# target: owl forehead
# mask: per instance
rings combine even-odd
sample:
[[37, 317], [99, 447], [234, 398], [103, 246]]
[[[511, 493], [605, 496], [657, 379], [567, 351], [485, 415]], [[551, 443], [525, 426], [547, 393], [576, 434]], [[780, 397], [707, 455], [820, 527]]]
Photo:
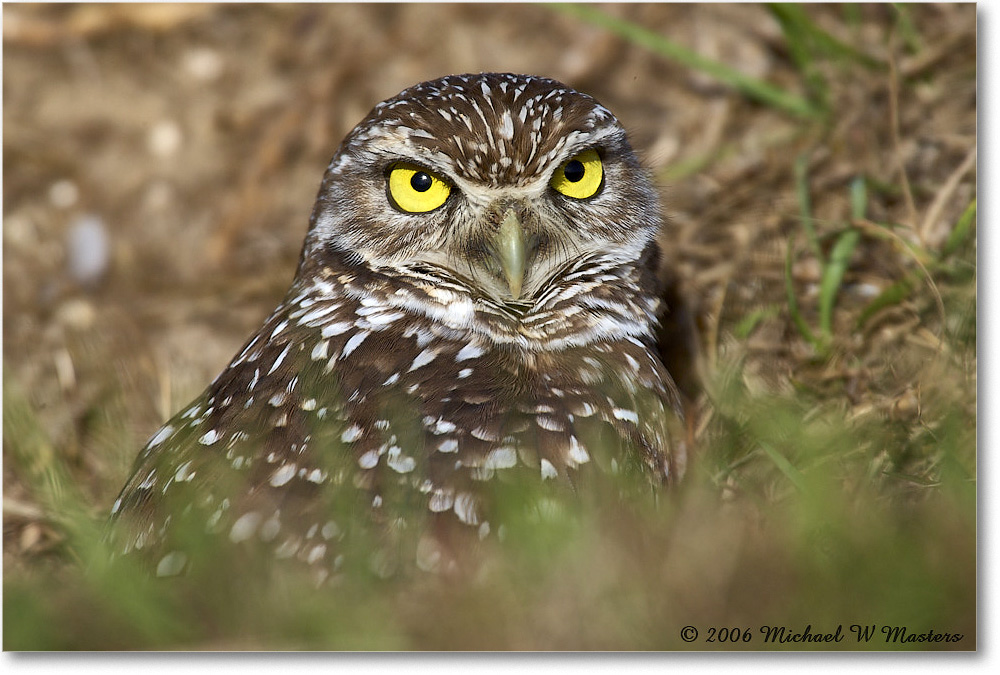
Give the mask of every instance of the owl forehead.
[[426, 158], [467, 180], [496, 185], [524, 184], [534, 180], [569, 151], [597, 144], [605, 137], [624, 133], [612, 113], [588, 96], [550, 79], [506, 74], [479, 74], [448, 77], [417, 85], [378, 105], [360, 128], [356, 141], [369, 145], [376, 144], [387, 152]]

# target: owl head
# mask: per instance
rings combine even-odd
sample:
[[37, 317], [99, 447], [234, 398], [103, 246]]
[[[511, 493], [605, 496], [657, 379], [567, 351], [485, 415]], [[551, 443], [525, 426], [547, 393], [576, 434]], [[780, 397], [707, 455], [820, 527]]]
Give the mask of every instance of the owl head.
[[[395, 275], [419, 268], [465, 286], [473, 297], [500, 304], [530, 303], [557, 279], [591, 259], [613, 257], [622, 261], [638, 260], [653, 241], [660, 224], [655, 193], [629, 145], [625, 131], [612, 113], [592, 98], [551, 79], [519, 75], [490, 73], [450, 76], [417, 85], [380, 104], [347, 136], [327, 169], [312, 217], [303, 261], [322, 259], [324, 249], [376, 273]], [[306, 264], [299, 275], [311, 273]]]

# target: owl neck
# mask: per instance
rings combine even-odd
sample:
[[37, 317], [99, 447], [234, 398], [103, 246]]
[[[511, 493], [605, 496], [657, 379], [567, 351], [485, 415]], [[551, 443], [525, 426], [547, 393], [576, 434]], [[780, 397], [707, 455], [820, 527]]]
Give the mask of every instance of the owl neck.
[[350, 311], [360, 324], [371, 323], [370, 317], [400, 314], [427, 320], [434, 332], [451, 339], [473, 341], [486, 348], [493, 346], [537, 352], [560, 351], [593, 343], [626, 339], [652, 344], [660, 304], [656, 271], [660, 250], [652, 241], [637, 261], [626, 261], [612, 254], [597, 254], [566, 265], [551, 277], [531, 298], [516, 304], [499, 302], [476, 289], [474, 284], [447, 269], [423, 263], [374, 268], [348, 252], [331, 248], [313, 265], [301, 265], [292, 291], [298, 300], [309, 296], [311, 302], [333, 301], [342, 307], [339, 316]]

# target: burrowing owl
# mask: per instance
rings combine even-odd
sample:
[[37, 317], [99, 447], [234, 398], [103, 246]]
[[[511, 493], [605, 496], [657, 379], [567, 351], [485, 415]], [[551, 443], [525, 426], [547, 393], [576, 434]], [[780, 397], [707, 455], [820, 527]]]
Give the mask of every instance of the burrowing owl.
[[177, 573], [190, 561], [175, 532], [183, 520], [233, 542], [273, 548], [279, 558], [297, 558], [325, 575], [339, 564], [337, 550], [346, 533], [337, 511], [362, 509], [377, 527], [421, 529], [413, 557], [421, 567], [446, 567], [452, 559], [439, 541], [449, 529], [488, 537], [495, 511], [488, 486], [505, 481], [573, 485], [594, 471], [599, 475], [637, 468], [658, 484], [679, 480], [687, 461], [683, 444], [668, 432], [682, 415], [677, 389], [657, 353], [656, 332], [662, 304], [656, 273], [661, 218], [656, 194], [614, 115], [590, 97], [549, 79], [508, 74], [451, 76], [417, 85], [380, 104], [346, 137], [325, 173], [293, 283], [282, 303], [203, 394], [164, 425], [144, 447], [112, 511], [112, 531], [121, 550], [151, 550], [160, 575]]

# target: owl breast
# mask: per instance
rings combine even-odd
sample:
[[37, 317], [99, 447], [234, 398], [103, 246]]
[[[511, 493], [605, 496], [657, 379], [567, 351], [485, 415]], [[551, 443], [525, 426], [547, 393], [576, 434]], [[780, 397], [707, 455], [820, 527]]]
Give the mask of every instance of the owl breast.
[[587, 274], [572, 275], [572, 283], [540, 289], [538, 296], [514, 306], [498, 304], [455, 282], [414, 271], [406, 280], [387, 284], [376, 275], [338, 275], [331, 267], [325, 277], [338, 279], [339, 285], [320, 284], [304, 294], [288, 318], [313, 334], [302, 349], [323, 372], [336, 373], [341, 405], [336, 415], [348, 425], [344, 434], [360, 469], [369, 477], [358, 481], [369, 486], [383, 466], [402, 475], [426, 466], [437, 502], [470, 480], [488, 480], [496, 471], [528, 466], [542, 479], [569, 478], [569, 473], [592, 461], [595, 452], [607, 468], [634, 454], [661, 480], [673, 479], [666, 420], [680, 410], [673, 384], [651, 349], [648, 329], [657, 308], [647, 297], [611, 294], [603, 277], [638, 275], [609, 262], [591, 261]]

